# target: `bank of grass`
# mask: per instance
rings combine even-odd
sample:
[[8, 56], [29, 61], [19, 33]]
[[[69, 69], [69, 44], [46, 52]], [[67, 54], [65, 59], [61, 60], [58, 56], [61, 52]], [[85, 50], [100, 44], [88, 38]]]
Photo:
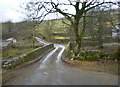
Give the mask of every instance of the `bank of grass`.
[[18, 56], [28, 51], [34, 49], [30, 47], [25, 47], [27, 48], [23, 47], [23, 49], [21, 48], [17, 48], [11, 47], [11, 48], [7, 50], [3, 50], [2, 54], [2, 58], [3, 60], [6, 59], [10, 59], [14, 57]]
[[105, 60], [107, 59], [95, 60], [91, 59], [87, 60], [73, 60], [64, 58], [65, 62], [71, 66], [74, 67], [81, 69], [90, 71], [103, 72], [112, 74], [117, 75], [118, 75], [118, 67], [119, 65], [117, 60]]
[[33, 46], [31, 41], [29, 40], [23, 41], [25, 40], [21, 40], [16, 43], [13, 43], [13, 45], [7, 49], [3, 50], [2, 53], [2, 58], [3, 60], [8, 59], [10, 59], [14, 57], [20, 56], [20, 55], [25, 53], [38, 47], [42, 47], [44, 45], [42, 44], [38, 44], [37, 46], [37, 42], [35, 42], [35, 46]]
[[71, 52], [69, 52], [65, 51], [63, 61], [64, 59], [66, 63], [72, 66], [74, 66], [81, 69], [86, 70], [99, 72], [103, 72], [113, 74], [118, 75], [118, 66], [119, 66], [118, 62], [120, 58], [120, 48], [112, 47], [112, 49], [107, 47], [106, 48], [100, 51], [101, 50], [91, 51], [93, 50], [82, 51], [76, 56]]
[[117, 61], [82, 61], [74, 60], [70, 61], [72, 60], [68, 60], [66, 61], [70, 63], [69, 64], [76, 67], [80, 69], [91, 71], [102, 72], [108, 73], [116, 75], [118, 75], [118, 66], [119, 66]]

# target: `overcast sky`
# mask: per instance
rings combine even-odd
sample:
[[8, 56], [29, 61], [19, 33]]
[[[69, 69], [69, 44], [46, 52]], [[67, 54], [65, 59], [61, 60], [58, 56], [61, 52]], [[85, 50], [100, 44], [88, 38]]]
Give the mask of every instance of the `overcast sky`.
[[[13, 22], [16, 22], [20, 21], [24, 18], [24, 14], [21, 13], [16, 10], [20, 10], [20, 5], [25, 2], [30, 1], [31, 0], [0, 0], [0, 22], [4, 22], [10, 20]], [[115, 0], [105, 0], [108, 1], [117, 1]], [[53, 17], [52, 14], [51, 17]], [[72, 11], [71, 9], [70, 11]]]
[[10, 20], [14, 22], [17, 21], [21, 20], [22, 18], [21, 17], [25, 16], [21, 13], [16, 10], [19, 10], [20, 9], [20, 5], [27, 0], [0, 0], [0, 23], [2, 21], [6, 21]]

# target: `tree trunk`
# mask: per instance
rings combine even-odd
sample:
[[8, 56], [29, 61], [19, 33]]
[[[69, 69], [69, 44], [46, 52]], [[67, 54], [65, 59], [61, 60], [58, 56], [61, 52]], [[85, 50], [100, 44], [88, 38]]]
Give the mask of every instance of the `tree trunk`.
[[73, 25], [75, 36], [76, 45], [78, 46], [78, 52], [81, 46], [79, 42], [79, 34], [78, 30], [79, 26], [78, 28], [79, 24], [79, 21], [78, 24], [76, 21], [74, 27]]
[[79, 47], [81, 48], [83, 43], [84, 35], [86, 27], [86, 13], [84, 13], [83, 20], [83, 28], [81, 32], [80, 31], [79, 42]]
[[[75, 39], [77, 46], [78, 44], [78, 50], [79, 52], [82, 46], [83, 40], [83, 39], [86, 27], [86, 13], [84, 13], [83, 22], [83, 28], [80, 33], [79, 35], [79, 22], [77, 22], [79, 21], [75, 22], [74, 31], [75, 29], [75, 37], [76, 41]], [[78, 20], [79, 20], [79, 19], [78, 18]]]

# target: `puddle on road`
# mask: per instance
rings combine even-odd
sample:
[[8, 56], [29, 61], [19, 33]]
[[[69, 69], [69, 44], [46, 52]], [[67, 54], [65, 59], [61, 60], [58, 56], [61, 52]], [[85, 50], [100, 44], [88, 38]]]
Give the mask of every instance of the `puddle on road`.
[[44, 75], [48, 75], [48, 73], [47, 72], [43, 72]]
[[50, 60], [48, 58], [52, 56], [58, 49], [58, 47], [56, 47], [53, 51], [48, 54], [42, 62], [42, 64], [41, 65], [46, 63], [46, 62]]
[[65, 49], [65, 46], [59, 45], [57, 46], [61, 48], [61, 50], [57, 57], [56, 63], [59, 63], [63, 53]]
[[42, 69], [47, 69], [47, 66], [42, 64], [42, 66], [41, 64], [39, 68]]

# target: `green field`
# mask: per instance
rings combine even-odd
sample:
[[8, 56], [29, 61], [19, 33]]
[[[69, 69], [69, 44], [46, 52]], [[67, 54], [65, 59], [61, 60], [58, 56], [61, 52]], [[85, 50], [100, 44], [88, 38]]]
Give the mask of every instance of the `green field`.
[[64, 40], [65, 39], [69, 39], [69, 37], [57, 36], [51, 38], [55, 39], [59, 39]]

